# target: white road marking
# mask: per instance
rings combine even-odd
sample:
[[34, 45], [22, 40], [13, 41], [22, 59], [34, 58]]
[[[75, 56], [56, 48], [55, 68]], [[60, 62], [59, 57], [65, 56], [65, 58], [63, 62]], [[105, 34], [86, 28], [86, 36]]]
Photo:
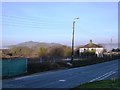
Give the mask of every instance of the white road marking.
[[67, 80], [58, 80], [61, 82], [65, 82]]
[[39, 74], [36, 75], [26, 76], [15, 78], [15, 80], [18, 80], [31, 77], [39, 76]]
[[101, 78], [98, 80], [102, 80], [110, 76], [115, 73], [117, 72], [112, 72], [112, 73], [107, 75], [107, 76]]
[[115, 73], [114, 71], [111, 71], [107, 73], [94, 79], [90, 80], [90, 82], [92, 82], [98, 80], [102, 80], [106, 78]]
[[15, 78], [15, 80], [18, 80], [31, 77], [33, 76], [25, 76], [23, 77]]

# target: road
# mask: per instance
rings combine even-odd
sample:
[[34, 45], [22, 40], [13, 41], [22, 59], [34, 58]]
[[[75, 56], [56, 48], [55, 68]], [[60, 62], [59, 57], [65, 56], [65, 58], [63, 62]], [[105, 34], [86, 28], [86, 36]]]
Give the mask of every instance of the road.
[[118, 74], [118, 63], [120, 60], [116, 60], [108, 62], [107, 62], [93, 65], [81, 67], [69, 69], [61, 70], [57, 71], [53, 71], [49, 72], [41, 73], [36, 74], [22, 77], [6, 80], [3, 80], [3, 85], [2, 83], [3, 88], [72, 88], [84, 83], [89, 82], [94, 82], [92, 81], [107, 79], [112, 77], [116, 77]]

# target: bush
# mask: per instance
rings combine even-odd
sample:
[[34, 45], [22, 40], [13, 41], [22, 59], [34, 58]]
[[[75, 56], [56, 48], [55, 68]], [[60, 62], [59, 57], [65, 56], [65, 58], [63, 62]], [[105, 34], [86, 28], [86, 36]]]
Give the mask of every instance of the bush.
[[60, 63], [54, 63], [47, 62], [43, 63], [29, 63], [28, 66], [28, 73], [33, 73], [46, 71], [50, 70], [54, 70], [59, 69], [63, 67], [65, 67], [65, 62], [64, 64], [59, 62]]

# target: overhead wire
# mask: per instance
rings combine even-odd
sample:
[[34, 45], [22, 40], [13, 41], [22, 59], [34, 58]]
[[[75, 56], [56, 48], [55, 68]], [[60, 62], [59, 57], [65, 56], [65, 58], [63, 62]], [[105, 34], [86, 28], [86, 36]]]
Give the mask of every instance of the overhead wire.
[[[28, 28], [26, 27], [35, 28], [40, 28], [47, 27], [47, 24], [52, 25], [58, 25], [56, 24], [60, 25], [64, 24], [62, 22], [58, 22], [52, 23], [54, 22], [48, 22], [44, 21], [45, 19], [46, 18], [47, 20], [48, 18], [49, 17], [45, 17], [44, 16], [44, 20], [43, 17], [25, 17], [14, 16], [2, 15], [2, 25], [11, 26], [20, 27], [24, 27]], [[93, 38], [96, 34], [92, 32], [87, 31], [89, 30], [84, 30], [85, 32], [90, 33], [92, 34], [90, 34]], [[43, 19], [43, 21], [41, 20]]]
[[41, 21], [42, 20], [39, 21], [38, 19], [34, 18], [35, 19], [31, 18], [33, 19], [24, 17], [8, 16], [4, 15], [2, 17], [2, 21], [3, 25], [16, 26], [16, 25], [18, 26], [22, 26], [26, 27], [24, 26], [29, 27], [37, 27], [38, 28], [43, 27], [47, 27], [47, 24], [52, 25], [50, 26], [55, 25], [61, 25], [64, 23], [58, 22], [55, 23], [51, 22], [53, 23], [49, 22]]
[[[51, 21], [51, 19], [47, 19], [49, 18], [47, 17], [43, 19], [42, 17], [35, 17], [37, 18], [33, 17], [35, 18], [31, 17], [33, 18], [29, 17], [24, 17], [12, 16], [2, 15], [3, 21], [5, 18], [11, 20], [25, 21], [33, 22], [34, 23], [39, 21], [39, 23], [46, 23], [45, 19], [46, 20], [49, 21], [50, 20]], [[55, 24], [57, 23], [61, 23], [60, 22], [56, 22], [54, 23], [55, 22], [50, 22]], [[52, 21], [53, 21], [54, 20], [52, 20]]]

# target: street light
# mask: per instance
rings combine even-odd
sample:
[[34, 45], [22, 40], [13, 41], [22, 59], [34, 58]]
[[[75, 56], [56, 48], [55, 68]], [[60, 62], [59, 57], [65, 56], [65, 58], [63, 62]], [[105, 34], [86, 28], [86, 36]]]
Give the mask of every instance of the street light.
[[72, 64], [74, 57], [74, 34], [75, 24], [75, 20], [79, 19], [79, 16], [77, 19], [76, 17], [73, 21], [73, 27], [72, 40], [72, 51], [71, 62]]

